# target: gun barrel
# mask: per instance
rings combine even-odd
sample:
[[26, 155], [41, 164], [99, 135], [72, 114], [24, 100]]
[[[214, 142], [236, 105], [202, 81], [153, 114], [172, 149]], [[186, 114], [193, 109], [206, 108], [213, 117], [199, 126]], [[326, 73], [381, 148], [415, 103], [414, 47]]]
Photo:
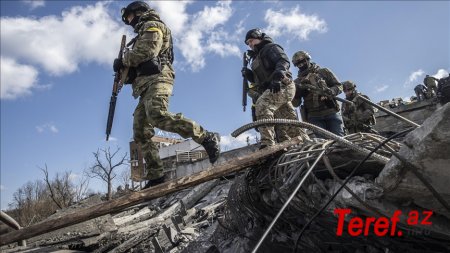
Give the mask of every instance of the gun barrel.
[[382, 111], [404, 122], [410, 125], [415, 127], [419, 127], [420, 125], [399, 115], [398, 114], [391, 111], [367, 99], [362, 96], [358, 96], [358, 98], [365, 102]]
[[352, 104], [353, 104], [353, 102], [346, 99], [345, 99], [335, 96], [332, 97], [339, 101], [343, 103]]
[[[108, 141], [110, 136], [113, 122], [116, 104], [117, 98], [118, 93], [119, 93], [123, 83], [123, 81], [126, 77], [128, 72], [128, 67], [125, 71], [119, 70], [119, 71], [115, 73], [114, 78], [112, 93], [110, 101], [108, 116], [106, 130], [106, 141]], [[123, 35], [121, 41], [121, 45], [119, 50], [118, 59], [122, 59], [123, 55], [123, 51], [125, 47], [126, 41], [126, 35]]]
[[111, 96], [109, 109], [108, 116], [106, 131], [106, 141], [108, 141], [110, 136], [113, 122], [117, 98], [114, 94]]

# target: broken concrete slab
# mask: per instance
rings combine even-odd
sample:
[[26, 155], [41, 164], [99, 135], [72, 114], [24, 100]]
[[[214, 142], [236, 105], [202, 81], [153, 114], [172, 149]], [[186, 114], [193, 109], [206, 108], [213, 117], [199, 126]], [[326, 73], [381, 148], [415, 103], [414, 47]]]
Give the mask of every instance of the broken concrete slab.
[[[420, 169], [419, 171], [423, 176], [437, 191], [447, 203], [450, 203], [450, 189], [449, 185], [450, 179], [450, 104], [447, 104], [437, 110], [418, 128], [408, 134], [404, 140], [404, 144], [399, 151], [399, 155]], [[412, 201], [421, 207], [441, 213], [450, 218], [450, 214], [436, 199], [427, 187], [397, 158], [393, 157], [381, 172], [375, 181], [378, 185], [382, 187], [385, 193], [385, 197], [393, 201], [402, 202]]]

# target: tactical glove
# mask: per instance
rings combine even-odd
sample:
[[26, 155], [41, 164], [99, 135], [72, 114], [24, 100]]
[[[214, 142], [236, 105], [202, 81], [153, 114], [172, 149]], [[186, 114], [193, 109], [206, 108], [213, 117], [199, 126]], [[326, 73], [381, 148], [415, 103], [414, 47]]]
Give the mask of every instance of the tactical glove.
[[123, 63], [121, 59], [116, 58], [114, 61], [113, 66], [113, 68], [114, 72], [118, 72], [124, 67]]
[[327, 87], [325, 88], [324, 89], [324, 93], [327, 95], [331, 96], [335, 96], [334, 92], [333, 91], [333, 90]]
[[242, 77], [249, 79], [253, 79], [253, 72], [249, 69], [246, 67], [244, 67], [241, 69]]
[[269, 84], [268, 88], [271, 92], [275, 94], [278, 93], [281, 89], [281, 81], [273, 81]]
[[256, 52], [252, 50], [247, 50], [247, 55], [248, 55], [250, 59], [252, 59], [256, 57]]
[[273, 74], [273, 80], [278, 80], [276, 81], [284, 79], [285, 75], [285, 72], [281, 70], [275, 70]]

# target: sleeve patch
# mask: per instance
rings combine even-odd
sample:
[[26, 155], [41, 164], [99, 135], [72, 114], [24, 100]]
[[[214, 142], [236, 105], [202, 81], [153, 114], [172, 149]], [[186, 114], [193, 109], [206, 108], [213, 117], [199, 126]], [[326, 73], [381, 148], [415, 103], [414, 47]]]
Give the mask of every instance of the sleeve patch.
[[161, 34], [162, 34], [162, 31], [158, 28], [154, 27], [150, 27], [145, 31], [150, 32], [157, 32]]

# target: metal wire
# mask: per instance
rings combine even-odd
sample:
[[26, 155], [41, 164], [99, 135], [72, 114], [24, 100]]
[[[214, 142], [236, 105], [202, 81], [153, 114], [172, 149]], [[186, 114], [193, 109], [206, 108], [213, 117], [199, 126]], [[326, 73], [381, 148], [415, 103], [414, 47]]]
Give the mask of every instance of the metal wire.
[[[400, 150], [400, 144], [394, 141], [389, 141], [382, 147], [376, 150], [380, 143], [385, 142], [386, 138], [375, 134], [367, 133], [349, 135], [335, 140], [316, 139], [312, 142], [307, 142], [302, 145], [291, 147], [277, 158], [269, 161], [262, 161], [261, 164], [250, 169], [234, 191], [230, 190], [230, 195], [239, 193], [239, 196], [234, 196], [229, 204], [233, 207], [232, 220], [230, 225], [236, 232], [243, 233], [252, 238], [251, 242], [255, 244], [264, 232], [263, 228], [267, 227], [277, 216], [277, 211], [289, 200], [289, 196], [302, 179], [306, 178], [303, 183], [272, 227], [269, 233], [273, 235], [271, 243], [263, 243], [264, 247], [271, 247], [281, 235], [289, 241], [294, 237], [298, 236], [300, 230], [323, 205], [335, 191], [335, 187], [342, 184], [338, 182], [336, 172], [341, 177], [346, 177], [354, 166], [364, 158], [363, 152], [353, 152], [364, 148], [368, 153], [373, 152], [383, 159], [371, 157], [359, 175], [366, 173], [376, 176], [384, 166], [384, 161]], [[338, 238], [332, 228], [337, 226], [337, 220], [329, 211], [340, 206], [340, 202], [333, 202], [326, 213], [319, 215], [309, 227], [308, 232], [303, 235], [301, 241], [297, 241], [298, 249], [310, 252], [325, 252], [328, 247], [335, 249], [337, 247], [345, 251], [352, 252], [359, 247], [363, 247], [369, 244], [381, 250], [386, 248], [404, 250], [411, 246], [407, 238], [380, 238], [370, 235], [366, 238], [355, 238], [345, 234]], [[323, 158], [317, 161], [316, 167], [307, 179], [305, 175], [312, 165], [310, 164], [323, 150], [333, 163], [334, 175], [330, 173]], [[435, 237], [431, 236], [413, 237], [418, 244], [450, 249]], [[370, 211], [370, 207], [364, 198], [360, 198], [361, 206]], [[344, 160], [342, 154], [351, 161]], [[384, 214], [377, 212], [373, 212], [379, 216]]]

